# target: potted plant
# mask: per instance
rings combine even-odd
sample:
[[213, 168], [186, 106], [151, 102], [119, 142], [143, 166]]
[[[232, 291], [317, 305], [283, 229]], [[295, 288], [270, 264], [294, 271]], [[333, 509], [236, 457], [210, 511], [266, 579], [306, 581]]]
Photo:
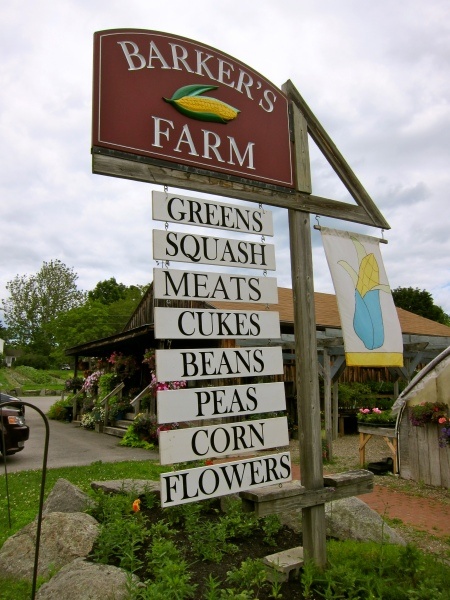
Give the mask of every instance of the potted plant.
[[360, 408], [357, 417], [358, 424], [366, 426], [375, 427], [395, 427], [396, 417], [392, 414], [391, 410], [385, 410], [383, 411], [376, 407], [374, 408]]
[[122, 420], [127, 412], [131, 412], [132, 408], [129, 402], [129, 400], [125, 399], [120, 399], [116, 397], [111, 399], [109, 407], [109, 416], [112, 421], [117, 421]]

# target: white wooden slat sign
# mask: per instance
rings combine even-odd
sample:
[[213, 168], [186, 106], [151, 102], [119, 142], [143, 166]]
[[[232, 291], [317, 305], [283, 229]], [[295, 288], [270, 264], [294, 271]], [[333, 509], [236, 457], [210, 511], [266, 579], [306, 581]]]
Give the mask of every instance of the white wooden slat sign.
[[276, 447], [289, 445], [287, 417], [270, 418], [224, 424], [159, 431], [159, 440], [160, 464], [171, 464], [185, 461], [200, 460], [213, 457], [240, 455]]
[[261, 487], [287, 482], [292, 479], [290, 452], [285, 452], [244, 460], [230, 462], [174, 472], [162, 473], [160, 477], [161, 495], [161, 507], [167, 507], [221, 496]]
[[176, 390], [165, 390], [157, 391], [157, 419], [159, 424], [184, 421], [194, 421], [202, 419], [210, 419], [226, 417], [237, 417], [246, 415], [286, 410], [285, 390], [283, 382], [266, 383], [196, 388], [187, 388]]
[[205, 264], [226, 267], [234, 267], [267, 270], [276, 270], [274, 245], [245, 240], [229, 239], [210, 236], [203, 236], [177, 231], [153, 230], [153, 258], [157, 260], [183, 262], [194, 264]]
[[156, 364], [156, 377], [158, 381], [193, 380], [211, 379], [237, 377], [249, 377], [282, 374], [283, 370], [282, 348], [280, 346], [274, 347], [232, 348], [223, 349], [219, 348], [160, 350], [155, 350]]
[[172, 222], [187, 225], [229, 230], [252, 234], [273, 236], [273, 223], [272, 212], [254, 205], [237, 205], [174, 194], [152, 191], [153, 204], [152, 217], [156, 221]]
[[277, 278], [273, 277], [261, 277], [232, 274], [224, 274], [209, 272], [188, 271], [179, 269], [162, 269], [154, 268], [153, 273], [154, 297], [160, 299], [199, 300], [209, 301], [247, 302], [267, 304], [278, 304]]
[[266, 338], [277, 339], [281, 337], [279, 313], [274, 311], [245, 311], [231, 310], [227, 311], [211, 309], [193, 309], [162, 307], [154, 307], [154, 334], [156, 339], [237, 339], [242, 338], [251, 339]]

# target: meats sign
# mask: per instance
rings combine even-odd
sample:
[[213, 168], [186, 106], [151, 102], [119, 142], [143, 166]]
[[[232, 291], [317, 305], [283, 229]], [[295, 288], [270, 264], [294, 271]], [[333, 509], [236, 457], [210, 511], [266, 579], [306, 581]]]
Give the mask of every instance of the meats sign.
[[192, 40], [159, 32], [131, 29], [101, 31], [94, 34], [94, 77], [92, 145], [96, 152], [114, 152], [140, 161], [144, 157], [169, 163], [172, 168], [209, 172], [290, 188], [294, 187], [287, 99], [281, 91], [258, 73], [239, 61], [219, 51]]

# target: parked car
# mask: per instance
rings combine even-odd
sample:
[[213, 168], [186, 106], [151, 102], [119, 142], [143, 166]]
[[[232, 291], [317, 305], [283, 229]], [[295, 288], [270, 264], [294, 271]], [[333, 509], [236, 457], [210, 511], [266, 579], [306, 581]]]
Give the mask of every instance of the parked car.
[[18, 399], [2, 392], [0, 395], [0, 453], [4, 455], [11, 455], [23, 450], [26, 442], [29, 438], [29, 428], [25, 422], [25, 407], [22, 405], [8, 405], [7, 402], [17, 401]]
[[61, 365], [61, 370], [71, 370], [71, 368], [69, 364], [65, 364]]

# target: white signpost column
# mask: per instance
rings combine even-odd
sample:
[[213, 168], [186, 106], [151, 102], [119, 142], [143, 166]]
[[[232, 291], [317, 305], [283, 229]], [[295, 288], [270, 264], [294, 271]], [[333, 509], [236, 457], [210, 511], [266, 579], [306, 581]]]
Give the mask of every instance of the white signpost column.
[[[279, 417], [161, 431], [159, 441], [161, 465], [232, 456], [247, 457], [235, 462], [201, 467], [161, 474], [161, 503], [163, 507], [204, 499], [291, 480], [290, 456], [288, 452], [255, 458], [248, 454], [289, 445], [287, 417]], [[158, 423], [237, 417], [286, 409], [284, 383], [248, 384], [161, 391], [157, 393]], [[196, 348], [156, 350], [156, 374], [158, 381], [183, 380], [209, 381], [217, 379], [259, 377], [284, 373], [281, 347], [256, 347]], [[200, 341], [235, 339], [277, 339], [281, 338], [279, 313], [266, 310], [220, 310], [166, 306], [154, 308], [155, 339], [179, 339]], [[155, 259], [197, 264], [270, 270], [275, 270], [274, 245], [258, 242], [182, 232], [155, 230], [153, 234]], [[216, 299], [235, 302], [268, 303], [277, 300], [276, 279], [244, 275], [161, 269], [155, 269], [154, 298], [170, 300], [201, 300]], [[153, 192], [153, 218], [167, 222], [231, 230], [247, 234], [273, 235], [272, 213], [258, 207], [238, 206], [166, 193]]]

